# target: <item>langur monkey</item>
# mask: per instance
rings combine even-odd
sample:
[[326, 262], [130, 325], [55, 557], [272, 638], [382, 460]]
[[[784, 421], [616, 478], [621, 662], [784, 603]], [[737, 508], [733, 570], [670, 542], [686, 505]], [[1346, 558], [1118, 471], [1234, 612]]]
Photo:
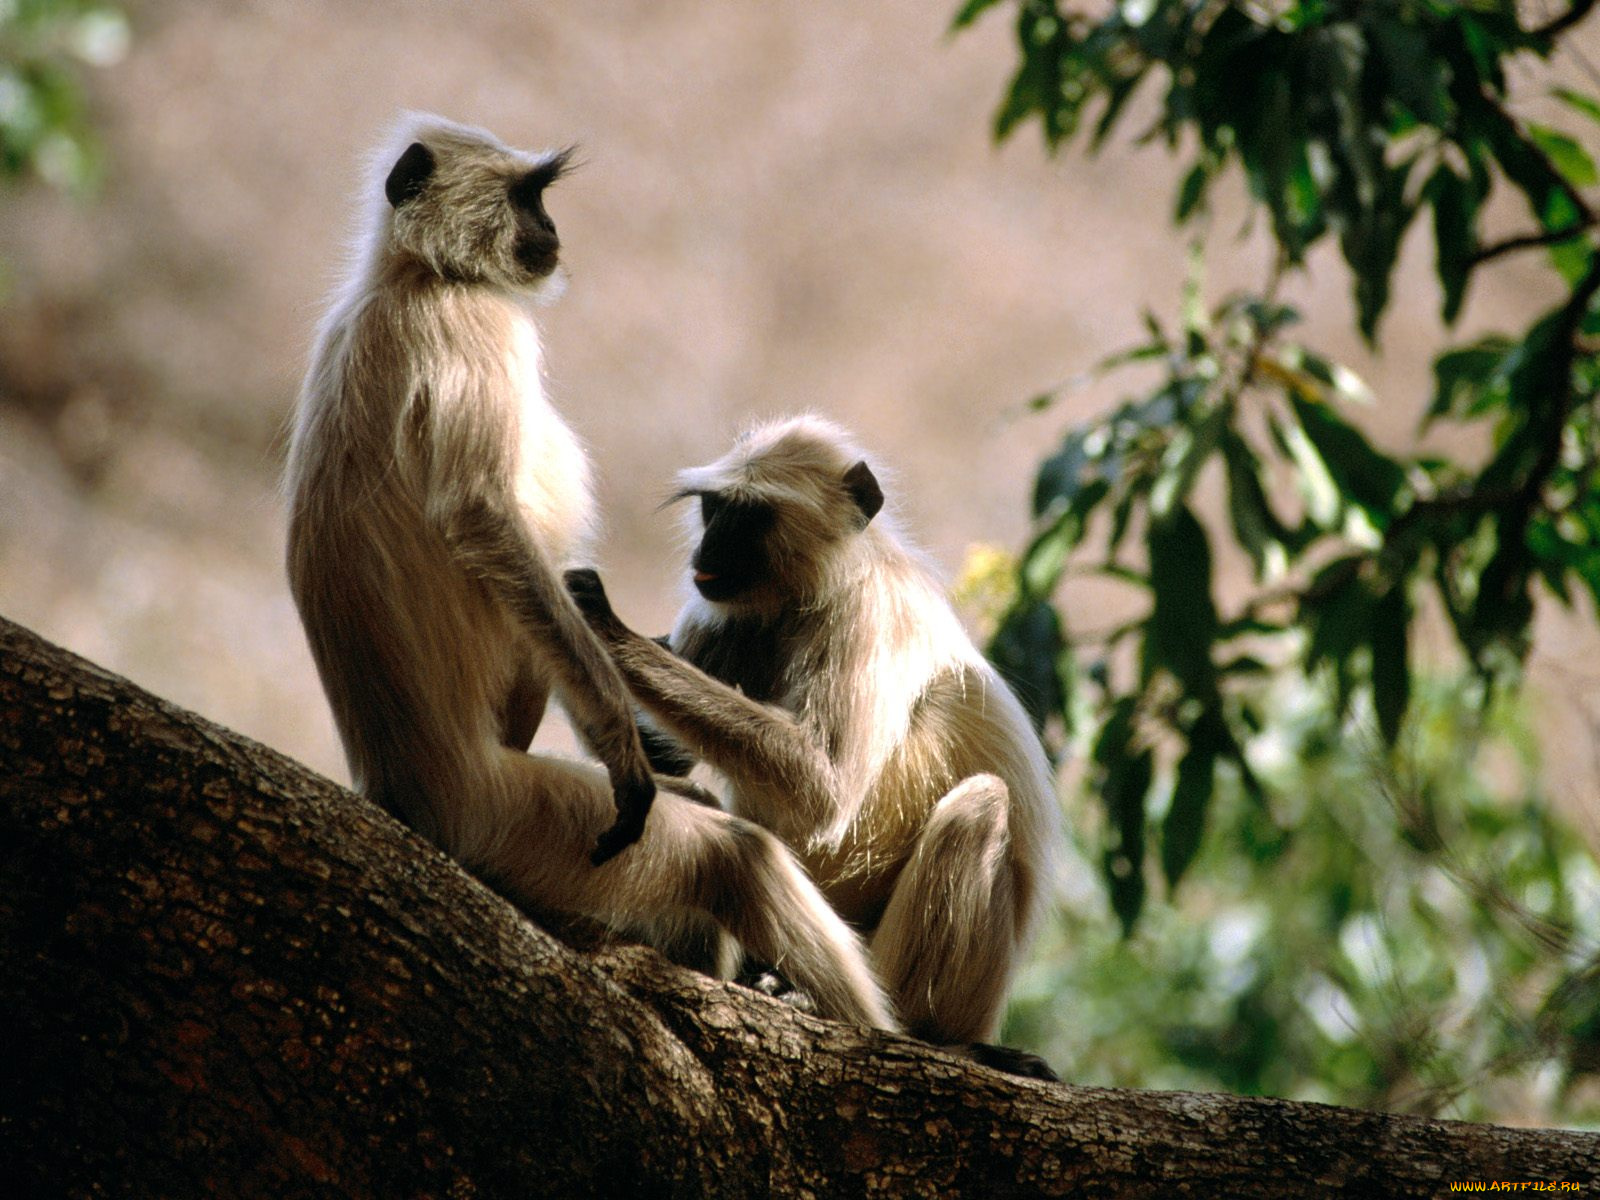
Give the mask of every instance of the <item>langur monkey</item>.
[[[560, 244], [542, 196], [568, 165], [567, 155], [510, 150], [485, 131], [413, 113], [379, 152], [352, 269], [321, 326], [299, 404], [289, 458], [289, 579], [358, 789], [516, 899], [632, 927], [701, 915], [820, 991], [822, 1015], [893, 1029], [894, 1020], [856, 940], [772, 834], [711, 806], [656, 791], [623, 682], [562, 586], [557, 570], [580, 549], [593, 524], [589, 465], [582, 447], [543, 395], [539, 336], [526, 302], [557, 279]], [[526, 754], [552, 689], [561, 696], [581, 736], [607, 769]]]
[[869, 939], [871, 958], [910, 1032], [939, 1043], [989, 1043], [997, 1031], [1008, 983], [1029, 945], [1050, 890], [1059, 818], [1051, 770], [1038, 739], [1011, 691], [973, 645], [931, 574], [880, 510], [885, 499], [874, 474], [846, 432], [809, 415], [754, 429], [718, 462], [680, 474], [678, 498], [699, 500], [690, 598], [666, 647], [631, 631], [612, 612], [596, 574], [569, 572], [568, 585], [650, 719], [727, 779], [733, 811], [776, 833], [795, 851], [835, 908]]

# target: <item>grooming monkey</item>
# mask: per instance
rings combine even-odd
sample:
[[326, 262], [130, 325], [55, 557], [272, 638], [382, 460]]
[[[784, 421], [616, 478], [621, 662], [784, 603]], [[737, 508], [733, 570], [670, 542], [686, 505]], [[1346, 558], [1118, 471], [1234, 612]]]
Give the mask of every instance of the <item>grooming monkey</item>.
[[[357, 788], [516, 898], [629, 926], [700, 913], [820, 991], [822, 1014], [892, 1029], [894, 1021], [856, 941], [777, 840], [761, 828], [677, 795], [656, 793], [623, 682], [561, 585], [556, 569], [579, 549], [593, 522], [588, 463], [580, 444], [543, 395], [539, 335], [524, 302], [556, 279], [560, 244], [542, 197], [567, 164], [566, 155], [512, 151], [487, 133], [426, 115], [409, 115], [382, 152], [353, 269], [322, 324], [301, 395], [289, 458], [290, 520], [287, 570]], [[526, 753], [553, 688], [606, 770]]]
[[777, 833], [796, 852], [831, 903], [869, 942], [872, 960], [910, 1032], [939, 1043], [985, 1043], [995, 1037], [1009, 980], [1024, 955], [1047, 897], [1059, 822], [1051, 771], [1037, 738], [1013, 694], [972, 644], [930, 573], [880, 512], [884, 495], [861, 454], [842, 429], [812, 416], [756, 428], [715, 464], [681, 473], [679, 498], [699, 497], [699, 541], [692, 560], [694, 595], [679, 616], [669, 649], [628, 629], [612, 612], [596, 574], [570, 571], [568, 585], [651, 720], [727, 779], [733, 811]]

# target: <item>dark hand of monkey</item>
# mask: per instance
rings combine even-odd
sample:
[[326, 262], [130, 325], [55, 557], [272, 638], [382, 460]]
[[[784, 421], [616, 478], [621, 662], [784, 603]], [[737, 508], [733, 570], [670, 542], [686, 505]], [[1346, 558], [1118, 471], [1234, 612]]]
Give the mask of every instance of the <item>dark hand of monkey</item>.
[[656, 793], [655, 781], [647, 774], [641, 779], [614, 782], [614, 798], [618, 815], [612, 827], [601, 834], [591, 855], [592, 866], [601, 866], [638, 840], [641, 836]]
[[952, 1048], [980, 1064], [1015, 1076], [1059, 1083], [1059, 1077], [1043, 1059], [1026, 1051], [982, 1042], [974, 1042]]
[[597, 572], [590, 568], [567, 570], [564, 574], [564, 581], [568, 591], [576, 606], [594, 631], [603, 636], [624, 632], [626, 628], [613, 610], [603, 584]]

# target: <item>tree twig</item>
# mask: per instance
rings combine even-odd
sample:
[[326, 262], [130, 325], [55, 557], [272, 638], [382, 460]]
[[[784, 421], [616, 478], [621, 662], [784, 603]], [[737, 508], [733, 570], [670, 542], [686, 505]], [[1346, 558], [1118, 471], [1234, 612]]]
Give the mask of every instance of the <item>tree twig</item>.
[[1596, 0], [1576, 0], [1565, 13], [1541, 25], [1527, 31], [1531, 37], [1543, 39], [1555, 38], [1580, 22], [1594, 9]]
[[1481, 248], [1472, 255], [1469, 261], [1471, 265], [1476, 266], [1507, 254], [1526, 249], [1559, 245], [1580, 236], [1594, 227], [1596, 221], [1591, 218], [1573, 224], [1560, 230], [1544, 231], [1510, 237]]

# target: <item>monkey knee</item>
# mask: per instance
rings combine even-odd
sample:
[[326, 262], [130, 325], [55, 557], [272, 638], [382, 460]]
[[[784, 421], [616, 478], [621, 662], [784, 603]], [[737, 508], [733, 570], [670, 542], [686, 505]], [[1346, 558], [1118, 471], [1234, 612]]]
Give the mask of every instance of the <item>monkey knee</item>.
[[985, 773], [967, 777], [950, 790], [935, 806], [930, 818], [930, 826], [941, 823], [959, 823], [974, 827], [1004, 826], [1009, 798], [1009, 788], [1001, 777]]
[[774, 837], [758, 827], [740, 820], [731, 820], [717, 830], [699, 861], [695, 889], [704, 911], [725, 928], [734, 925], [754, 911], [764, 911], [773, 890], [773, 876], [781, 870], [783, 849]]
[[965, 779], [942, 798], [933, 808], [918, 844], [919, 856], [936, 858], [959, 868], [980, 863], [986, 871], [994, 870], [1009, 841], [1008, 813], [1009, 790], [1004, 781], [994, 775], [982, 774]]

